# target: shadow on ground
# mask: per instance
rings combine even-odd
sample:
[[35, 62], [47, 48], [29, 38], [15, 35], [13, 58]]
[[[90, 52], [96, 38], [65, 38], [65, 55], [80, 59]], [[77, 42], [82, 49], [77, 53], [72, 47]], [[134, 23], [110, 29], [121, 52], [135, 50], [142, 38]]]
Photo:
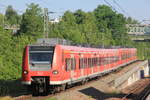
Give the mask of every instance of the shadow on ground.
[[21, 80], [19, 79], [15, 80], [0, 80], [0, 96], [7, 96], [16, 97], [22, 95], [31, 94], [27, 92], [27, 87], [25, 87], [25, 86], [21, 84]]
[[97, 89], [93, 87], [89, 87], [81, 90], [78, 91], [88, 96], [97, 100], [102, 100], [112, 98], [121, 98], [125, 96], [127, 94], [114, 93], [116, 92], [112, 93], [106, 93], [102, 92]]

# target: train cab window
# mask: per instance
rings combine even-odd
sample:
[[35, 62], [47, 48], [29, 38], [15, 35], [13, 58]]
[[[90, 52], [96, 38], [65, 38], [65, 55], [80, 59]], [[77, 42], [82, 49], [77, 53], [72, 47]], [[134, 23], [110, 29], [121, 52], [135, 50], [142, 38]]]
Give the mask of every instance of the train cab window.
[[49, 63], [51, 64], [53, 59], [53, 56], [54, 48], [49, 46], [45, 47], [47, 46], [30, 46], [29, 51], [29, 63], [43, 63], [41, 64], [46, 63], [50, 64]]
[[51, 46], [29, 46], [29, 64], [30, 70], [37, 71], [42, 71], [50, 69], [52, 66], [54, 51], [55, 47]]

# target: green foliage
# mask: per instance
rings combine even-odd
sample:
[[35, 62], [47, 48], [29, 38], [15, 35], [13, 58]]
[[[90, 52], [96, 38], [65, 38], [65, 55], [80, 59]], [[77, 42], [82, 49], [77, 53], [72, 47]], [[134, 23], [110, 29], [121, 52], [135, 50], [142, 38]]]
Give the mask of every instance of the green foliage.
[[56, 100], [58, 99], [54, 97], [52, 98], [52, 97], [45, 100]]
[[[23, 50], [25, 46], [25, 45], [33, 43], [39, 36], [40, 35], [35, 35], [33, 36], [32, 32], [30, 35], [29, 33], [23, 34], [20, 33], [20, 35], [13, 36], [10, 31], [5, 30], [0, 26], [0, 55], [1, 55], [0, 58], [0, 80], [7, 80], [11, 79], [9, 80], [17, 79], [21, 77], [21, 72], [22, 58]], [[36, 31], [34, 26], [35, 34], [36, 33], [40, 32], [37, 29]], [[35, 4], [31, 4], [32, 6], [26, 9], [29, 9]], [[29, 12], [31, 13], [33, 12], [30, 12], [30, 9]], [[35, 11], [38, 13], [40, 12]], [[30, 31], [25, 31], [28, 32]], [[7, 13], [6, 15], [8, 15]]]
[[42, 13], [42, 9], [38, 6], [40, 5], [31, 3], [26, 10], [26, 12], [22, 15], [22, 19], [20, 27], [20, 33], [22, 34], [33, 36], [41, 36], [41, 35], [43, 31], [43, 22]]
[[[93, 45], [101, 45], [108, 46], [117, 45], [128, 46], [132, 44], [131, 40], [130, 39], [127, 34], [125, 25], [126, 23], [126, 19], [122, 14], [118, 14], [115, 12], [109, 7], [105, 5], [100, 5], [92, 12], [85, 12], [81, 10], [78, 10], [75, 12], [74, 13], [69, 11], [65, 12], [64, 16], [62, 18], [61, 22], [57, 24], [53, 25], [51, 25], [51, 29], [52, 28], [50, 32], [50, 37], [59, 37], [71, 40], [75, 42], [76, 43], [85, 43]], [[120, 40], [121, 38], [121, 42]]]
[[6, 20], [7, 21], [9, 25], [13, 25], [16, 24], [14, 25], [19, 24], [19, 19], [20, 21], [19, 16], [16, 11], [15, 11], [11, 5], [9, 5], [6, 10], [5, 16]]
[[23, 51], [24, 46], [30, 43], [31, 43], [32, 39], [31, 41], [28, 36], [23, 36], [13, 37], [11, 34], [11, 32], [4, 30], [1, 28], [0, 29], [0, 56], [1, 54], [0, 59], [0, 79], [16, 79], [20, 77], [21, 76], [20, 72], [21, 72], [22, 51]]
[[[116, 46], [120, 45], [125, 46], [130, 46], [138, 48], [138, 55], [140, 59], [147, 59], [150, 51], [149, 49], [143, 49], [148, 46], [150, 45], [147, 43], [135, 43], [131, 40], [127, 34], [127, 30], [125, 26], [126, 23], [132, 23], [129, 18], [125, 18], [122, 14], [119, 14], [115, 12], [109, 7], [104, 5], [99, 5], [94, 11], [90, 12], [85, 12], [81, 10], [78, 10], [74, 12], [66, 11], [62, 17], [61, 21], [59, 23], [55, 24], [50, 23], [49, 26], [50, 31], [49, 35], [50, 39], [52, 37], [57, 37], [62, 38], [73, 41], [75, 43], [80, 43], [93, 45], [98, 46]], [[43, 32], [43, 16], [42, 18], [43, 13], [41, 8], [37, 5], [32, 3], [33, 4], [28, 5], [26, 11], [22, 16], [22, 20], [20, 24], [20, 29], [19, 33], [15, 36], [11, 35], [11, 32], [3, 29], [1, 24], [0, 27], [0, 60], [0, 80], [3, 80], [16, 79], [21, 77], [21, 73], [22, 57], [24, 47], [28, 44], [34, 43], [36, 39], [42, 36]], [[17, 13], [10, 7], [11, 8], [7, 9], [6, 19], [9, 23], [13, 24], [18, 23], [15, 21], [17, 18]], [[4, 17], [3, 15], [0, 15], [0, 21], [2, 21]], [[11, 20], [10, 16], [14, 16]], [[12, 20], [14, 19], [14, 23]]]
[[130, 17], [126, 18], [126, 23], [129, 24], [136, 24], [140, 23], [136, 20]]
[[4, 21], [4, 15], [2, 14], [0, 14], [0, 23], [1, 21], [0, 26], [3, 27]]

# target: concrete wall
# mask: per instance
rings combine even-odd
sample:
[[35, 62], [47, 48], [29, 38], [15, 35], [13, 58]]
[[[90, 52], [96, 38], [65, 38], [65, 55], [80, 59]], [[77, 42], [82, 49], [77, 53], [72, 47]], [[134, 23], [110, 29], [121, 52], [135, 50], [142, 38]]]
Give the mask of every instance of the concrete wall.
[[117, 87], [122, 88], [123, 88], [129, 85], [130, 85], [138, 80], [139, 80], [147, 76], [148, 76], [150, 71], [149, 70], [148, 61], [146, 61], [148, 60], [144, 61], [137, 65], [132, 69], [127, 72], [123, 75], [116, 79], [115, 78], [114, 84], [115, 82], [114, 87], [119, 88]]

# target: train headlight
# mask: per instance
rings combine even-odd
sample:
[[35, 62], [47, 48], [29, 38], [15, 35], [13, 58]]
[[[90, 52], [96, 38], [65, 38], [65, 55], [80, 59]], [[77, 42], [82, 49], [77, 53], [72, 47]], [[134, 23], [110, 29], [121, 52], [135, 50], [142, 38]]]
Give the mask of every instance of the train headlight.
[[25, 74], [28, 74], [28, 71], [26, 70], [22, 72]]
[[58, 71], [56, 70], [55, 69], [52, 73], [56, 75], [57, 73], [58, 75]]

